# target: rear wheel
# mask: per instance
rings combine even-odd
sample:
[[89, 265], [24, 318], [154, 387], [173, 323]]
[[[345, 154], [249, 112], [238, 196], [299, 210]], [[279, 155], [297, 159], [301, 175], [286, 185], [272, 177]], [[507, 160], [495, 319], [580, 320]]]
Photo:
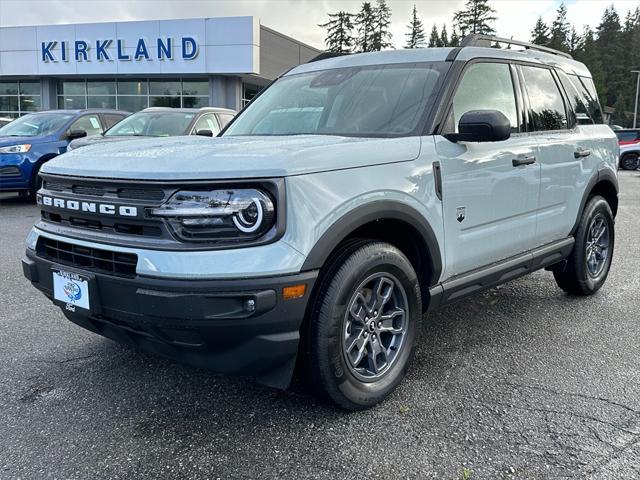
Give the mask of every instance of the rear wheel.
[[639, 167], [640, 159], [640, 154], [633, 152], [635, 153], [630, 153], [626, 154], [621, 158], [620, 165], [622, 169], [627, 170], [635, 170]]
[[569, 293], [579, 295], [591, 295], [600, 289], [608, 276], [614, 249], [614, 221], [610, 206], [602, 196], [594, 196], [587, 202], [575, 235], [575, 245], [564, 270], [554, 270], [554, 277], [559, 287]]
[[345, 409], [358, 410], [370, 407], [386, 398], [402, 380], [413, 354], [418, 320], [421, 314], [420, 290], [417, 276], [409, 260], [397, 249], [389, 244], [376, 242], [358, 246], [346, 257], [337, 257], [336, 263], [328, 265], [320, 289], [315, 309], [309, 324], [309, 367], [312, 379], [322, 394]]

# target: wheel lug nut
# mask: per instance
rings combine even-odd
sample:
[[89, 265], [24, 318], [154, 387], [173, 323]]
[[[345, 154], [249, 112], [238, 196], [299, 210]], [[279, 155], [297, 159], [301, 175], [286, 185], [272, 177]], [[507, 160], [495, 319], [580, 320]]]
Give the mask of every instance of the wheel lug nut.
[[378, 326], [379, 328], [382, 327], [382, 322], [378, 322]]

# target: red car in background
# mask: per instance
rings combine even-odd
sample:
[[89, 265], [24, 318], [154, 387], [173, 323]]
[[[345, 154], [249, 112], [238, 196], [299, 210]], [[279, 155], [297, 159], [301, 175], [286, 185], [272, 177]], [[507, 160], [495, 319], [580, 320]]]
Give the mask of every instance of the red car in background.
[[618, 138], [620, 149], [620, 159], [619, 164], [620, 168], [627, 170], [636, 170], [640, 165], [640, 129], [620, 129], [615, 131], [615, 133]]

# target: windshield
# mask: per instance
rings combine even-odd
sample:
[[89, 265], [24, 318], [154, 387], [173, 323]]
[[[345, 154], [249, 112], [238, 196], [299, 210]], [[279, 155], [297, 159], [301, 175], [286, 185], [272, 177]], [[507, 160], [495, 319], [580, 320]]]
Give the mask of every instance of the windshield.
[[182, 112], [160, 111], [151, 112], [151, 111], [144, 112], [144, 111], [132, 115], [126, 118], [115, 125], [104, 133], [105, 136], [147, 136], [160, 137], [184, 135], [188, 134], [187, 129], [196, 113]]
[[224, 135], [296, 135], [307, 134], [371, 136], [398, 136], [410, 134], [416, 130], [427, 107], [431, 105], [439, 79], [447, 68], [444, 62], [430, 64], [401, 64], [344, 68], [305, 73], [283, 77], [266, 90], [234, 121]]
[[23, 116], [0, 128], [0, 136], [24, 136], [28, 137], [45, 136], [54, 133], [65, 125], [75, 115], [71, 113], [36, 113]]

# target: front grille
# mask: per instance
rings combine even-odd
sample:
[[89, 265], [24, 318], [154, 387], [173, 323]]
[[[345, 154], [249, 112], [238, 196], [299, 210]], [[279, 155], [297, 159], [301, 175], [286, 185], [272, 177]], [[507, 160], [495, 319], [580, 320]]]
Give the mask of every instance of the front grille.
[[65, 183], [61, 181], [52, 181], [46, 180], [43, 185], [44, 189], [59, 192], [73, 193], [79, 195], [102, 197], [109, 197], [134, 200], [146, 201], [156, 203], [162, 202], [167, 195], [164, 189], [152, 186], [143, 188], [137, 187], [122, 187], [107, 185], [96, 185], [89, 183], [71, 182]]
[[121, 219], [111, 219], [107, 217], [98, 218], [71, 216], [68, 212], [60, 213], [56, 213], [42, 210], [41, 213], [41, 218], [49, 222], [74, 227], [85, 228], [110, 233], [115, 233], [140, 236], [153, 237], [161, 237], [163, 232], [159, 226], [153, 225], [148, 221], [141, 223], [128, 223]]
[[97, 196], [104, 196], [105, 193], [104, 188], [96, 186], [86, 185], [74, 185], [71, 187], [71, 191], [76, 194], [82, 195]]
[[7, 166], [9, 167], [4, 167], [0, 168], [0, 176], [5, 177], [17, 177], [21, 176], [21, 172], [19, 168], [15, 166]]
[[164, 199], [165, 195], [164, 191], [160, 189], [144, 189], [126, 188], [122, 188], [117, 191], [117, 198], [142, 200], [158, 202], [162, 201]]
[[86, 247], [52, 239], [44, 237], [40, 237], [37, 244], [36, 249], [38, 256], [47, 260], [60, 264], [74, 267], [93, 272], [125, 277], [134, 277], [136, 273], [137, 255], [128, 253], [116, 252], [90, 247]]

